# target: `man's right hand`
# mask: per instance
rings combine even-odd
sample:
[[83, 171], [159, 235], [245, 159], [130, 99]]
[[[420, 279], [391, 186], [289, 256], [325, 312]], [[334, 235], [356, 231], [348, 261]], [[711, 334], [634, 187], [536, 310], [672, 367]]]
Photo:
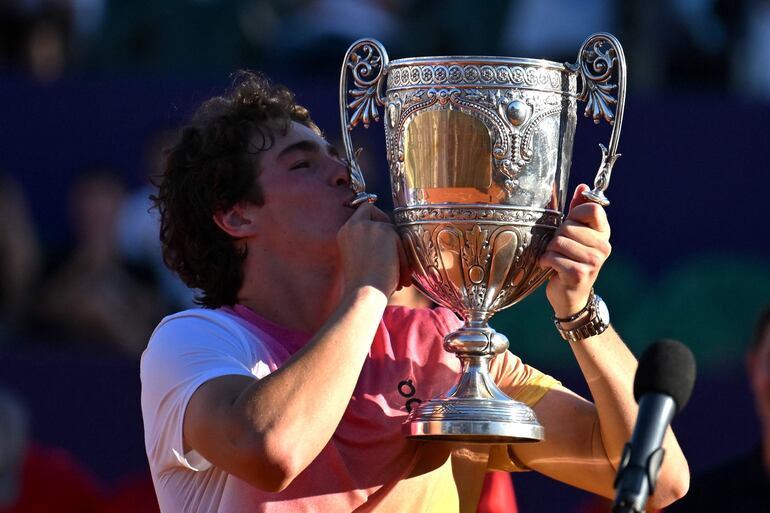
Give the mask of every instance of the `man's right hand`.
[[347, 292], [366, 286], [372, 286], [381, 291], [388, 297], [397, 290], [410, 284], [410, 273], [405, 252], [399, 236], [386, 214], [370, 203], [364, 203], [359, 206], [351, 217], [338, 232], [337, 240], [340, 251]]

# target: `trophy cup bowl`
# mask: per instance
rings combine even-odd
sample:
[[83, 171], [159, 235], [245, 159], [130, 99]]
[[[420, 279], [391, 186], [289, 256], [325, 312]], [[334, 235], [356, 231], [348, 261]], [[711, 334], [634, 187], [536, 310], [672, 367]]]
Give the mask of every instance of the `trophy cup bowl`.
[[[509, 347], [507, 338], [487, 325], [493, 314], [524, 299], [548, 278], [551, 272], [538, 266], [539, 259], [563, 219], [579, 99], [586, 102], [585, 116], [608, 121], [613, 127], [608, 148], [601, 145], [602, 159], [589, 199], [605, 205], [609, 203], [604, 195], [615, 160], [625, 98], [625, 61], [621, 45], [612, 35], [603, 33], [591, 35], [580, 48], [576, 65], [522, 58], [463, 56], [410, 58], [390, 61], [382, 43], [366, 38], [352, 44], [345, 57], [341, 72], [340, 107], [344, 143], [357, 203], [377, 199], [365, 191], [364, 180], [353, 151], [349, 132], [357, 125], [379, 120], [379, 107], [384, 107], [384, 124], [393, 198], [395, 223], [406, 250], [414, 284], [434, 302], [450, 309], [463, 318], [464, 326], [444, 338], [444, 349], [458, 355], [462, 370], [456, 385], [441, 396], [425, 402], [412, 410], [403, 426], [406, 436], [430, 440], [487, 443], [533, 442], [544, 439], [544, 431], [531, 408], [506, 396], [495, 384], [489, 374], [489, 360]], [[354, 79], [354, 88], [348, 88], [348, 76]]]

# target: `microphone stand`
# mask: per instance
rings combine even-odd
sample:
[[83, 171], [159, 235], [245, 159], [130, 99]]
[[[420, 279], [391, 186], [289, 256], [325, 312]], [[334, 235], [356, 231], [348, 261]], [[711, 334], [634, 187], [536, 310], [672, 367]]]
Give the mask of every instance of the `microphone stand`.
[[[630, 442], [625, 445], [619, 469], [614, 483], [617, 493], [612, 509], [612, 513], [643, 513], [649, 496], [653, 494], [665, 452], [661, 444], [666, 429], [674, 414], [674, 403], [671, 398], [662, 394], [644, 394], [639, 403], [639, 413], [635, 429]], [[654, 429], [641, 429], [640, 426], [652, 426]]]
[[[633, 485], [619, 489], [611, 513], [643, 513], [648, 497], [653, 493], [660, 467], [666, 450], [661, 447], [654, 451], [647, 460], [644, 467], [636, 465], [628, 465], [628, 457], [630, 453], [631, 443], [625, 445], [623, 458], [625, 465], [620, 468], [615, 481], [615, 487], [621, 482], [629, 483]], [[640, 494], [635, 493], [634, 490], [649, 490]]]

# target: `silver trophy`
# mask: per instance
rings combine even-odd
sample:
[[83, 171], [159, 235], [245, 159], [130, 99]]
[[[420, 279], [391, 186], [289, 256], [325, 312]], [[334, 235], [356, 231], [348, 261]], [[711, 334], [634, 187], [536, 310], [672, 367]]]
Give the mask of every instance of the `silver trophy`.
[[580, 48], [576, 65], [524, 58], [461, 56], [408, 58], [390, 61], [381, 42], [366, 38], [353, 43], [343, 61], [340, 88], [340, 107], [345, 150], [357, 203], [377, 199], [365, 191], [363, 176], [354, 155], [350, 132], [360, 122], [366, 126], [379, 119], [379, 107], [384, 107], [384, 123], [396, 225], [406, 250], [415, 285], [433, 301], [458, 313], [464, 320], [464, 326], [445, 337], [444, 348], [458, 356], [463, 370], [456, 385], [442, 396], [424, 402], [411, 412], [404, 425], [406, 436], [422, 439], [484, 443], [511, 443], [543, 440], [544, 430], [530, 407], [503, 394], [489, 375], [489, 360], [509, 347], [507, 338], [487, 325], [496, 311], [520, 302], [546, 280], [550, 273], [536, 263], [563, 219], [576, 121], [577, 100], [586, 101], [585, 115], [613, 125], [608, 147], [601, 145], [602, 159], [593, 189], [585, 194], [592, 200], [607, 206], [605, 192], [615, 160], [625, 98], [626, 66], [622, 47], [614, 36], [602, 32], [589, 37]]

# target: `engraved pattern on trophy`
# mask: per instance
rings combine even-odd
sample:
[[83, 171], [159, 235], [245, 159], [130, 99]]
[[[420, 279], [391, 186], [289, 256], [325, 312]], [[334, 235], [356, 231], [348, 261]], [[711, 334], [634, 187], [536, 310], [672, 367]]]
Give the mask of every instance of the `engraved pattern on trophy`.
[[[493, 164], [498, 182], [509, 195], [515, 193], [526, 196], [531, 189], [517, 189], [519, 182], [515, 175], [531, 160], [534, 153], [532, 147], [534, 137], [541, 125], [542, 121], [551, 116], [558, 116], [563, 112], [562, 102], [574, 105], [574, 95], [569, 94], [560, 99], [552, 94], [540, 94], [530, 91], [526, 97], [518, 90], [501, 91], [497, 89], [487, 90], [475, 89], [432, 89], [411, 89], [389, 92], [388, 109], [387, 155], [391, 164], [392, 189], [397, 203], [425, 204], [421, 189], [414, 191], [414, 196], [397, 199], [403, 188], [404, 130], [417, 114], [434, 109], [456, 108], [460, 111], [478, 117], [489, 128], [492, 135], [492, 148]], [[396, 76], [400, 69], [394, 68], [391, 73]]]
[[434, 90], [419, 90], [402, 96], [397, 93], [389, 95], [387, 112], [386, 133], [387, 156], [391, 170], [391, 182], [394, 205], [400, 203], [400, 195], [403, 194], [404, 170], [403, 128], [404, 120], [410, 118], [411, 114], [425, 109], [439, 101], [439, 93]]
[[449, 285], [440, 270], [441, 266], [439, 262], [436, 246], [433, 241], [433, 231], [416, 225], [413, 229], [400, 232], [411, 267], [416, 285], [429, 297], [442, 306], [453, 309], [453, 305], [461, 303], [461, 299], [454, 289]]
[[[523, 88], [553, 92], [562, 92], [561, 71], [555, 66], [552, 70], [545, 61], [532, 61], [532, 64], [504, 65], [493, 66], [496, 60], [502, 61], [506, 60], [492, 57], [487, 59], [490, 64], [463, 64], [453, 63], [404, 65], [390, 73], [387, 80], [387, 89], [392, 92], [402, 88], [422, 87], [478, 87], [479, 85]], [[468, 61], [473, 58], [463, 58]], [[517, 59], [523, 62], [527, 59]]]
[[487, 285], [485, 281], [488, 272], [487, 265], [490, 260], [491, 253], [489, 230], [482, 228], [481, 224], [476, 224], [467, 230], [462, 230], [464, 240], [462, 247], [463, 276], [469, 305], [474, 309], [482, 311], [487, 309], [485, 303], [487, 291]]
[[[343, 64], [342, 85], [350, 72], [357, 86], [341, 95], [341, 112], [353, 111], [353, 121], [342, 125], [352, 176], [358, 168], [349, 141], [349, 132], [358, 121], [365, 125], [378, 118], [378, 106], [385, 106], [384, 126], [393, 197], [395, 223], [404, 244], [414, 283], [434, 301], [464, 317], [464, 325], [444, 338], [444, 349], [459, 357], [462, 370], [452, 389], [411, 409], [404, 427], [405, 435], [419, 439], [489, 443], [531, 442], [541, 440], [545, 434], [531, 408], [504, 395], [489, 374], [489, 361], [508, 348], [508, 339], [487, 325], [494, 313], [524, 299], [548, 278], [550, 271], [539, 268], [538, 261], [563, 218], [579, 99], [587, 102], [587, 115], [612, 122], [612, 132], [593, 191], [601, 202], [614, 164], [625, 96], [625, 62], [620, 44], [608, 33], [589, 36], [579, 51], [576, 65], [542, 60], [499, 57], [424, 57], [389, 61], [380, 42], [362, 39], [351, 46]], [[578, 95], [578, 76], [583, 86]]]
[[[492, 135], [492, 153], [495, 170], [500, 172], [502, 167], [501, 163], [512, 158], [511, 152], [513, 147], [512, 140], [512, 131], [508, 129], [504, 118], [498, 115], [496, 102], [494, 100], [494, 94], [483, 93], [476, 89], [470, 89], [452, 98], [452, 103], [457, 106], [460, 110], [476, 116], [489, 128]], [[508, 176], [509, 180], [514, 177]]]
[[[511, 198], [515, 195], [526, 196], [532, 192], [531, 187], [522, 184], [517, 176], [532, 159], [535, 155], [533, 146], [535, 137], [539, 130], [544, 130], [542, 123], [549, 117], [559, 117], [564, 109], [563, 105], [569, 105], [575, 102], [573, 95], [565, 95], [558, 97], [552, 94], [530, 93], [526, 95], [521, 91], [510, 91], [499, 101], [499, 109], [502, 119], [506, 120], [511, 126], [508, 130], [513, 136], [513, 150], [512, 154], [498, 160], [497, 169], [504, 177], [503, 186]], [[558, 165], [555, 161], [553, 166], [545, 166], [539, 167], [537, 176], [539, 180], [545, 179], [547, 171], [552, 167], [554, 174], [558, 172]], [[526, 200], [532, 204], [539, 202], [535, 196]], [[557, 124], [556, 130], [560, 130]]]
[[429, 208], [398, 210], [396, 218], [418, 286], [435, 302], [461, 313], [468, 319], [474, 316], [490, 317], [494, 312], [513, 305], [525, 297], [545, 280], [547, 273], [535, 264], [561, 220], [561, 215], [554, 212], [539, 212], [521, 209], [497, 209], [470, 206], [462, 208]]
[[527, 241], [516, 245], [513, 257], [503, 262], [509, 262], [509, 277], [500, 292], [488, 309], [493, 312], [509, 307], [517, 303], [529, 295], [549, 277], [551, 271], [541, 269], [537, 262], [553, 236], [553, 229], [536, 228], [530, 231], [525, 231], [519, 228], [517, 233]]
[[[399, 120], [391, 117], [386, 127], [386, 136], [395, 204], [419, 205], [431, 203], [422, 188], [410, 188], [404, 181], [405, 132], [417, 117], [433, 110], [454, 110], [477, 118], [487, 127], [492, 141], [491, 154], [494, 171], [493, 178], [499, 189], [499, 195], [508, 196], [507, 204], [527, 204], [544, 207], [551, 195], [551, 189], [532, 186], [547, 181], [547, 176], [567, 174], [570, 158], [561, 158], [554, 154], [536, 156], [532, 147], [536, 134], [543, 131], [565, 132], [559, 119], [565, 109], [574, 105], [574, 89], [557, 95], [535, 91], [496, 87], [484, 89], [479, 87], [430, 89], [403, 89], [388, 92], [388, 115], [399, 115]], [[534, 156], [541, 160], [524, 180], [525, 186], [521, 187], [520, 173]], [[394, 64], [388, 78], [403, 76], [403, 69]], [[547, 118], [557, 118], [555, 122], [546, 125]], [[542, 137], [552, 140], [553, 134]], [[449, 66], [448, 70], [464, 68]], [[538, 76], [530, 73], [521, 76]], [[491, 197], [485, 201], [495, 202]]]
[[502, 208], [491, 206], [465, 205], [463, 206], [429, 206], [417, 208], [401, 209], [394, 213], [396, 224], [401, 225], [422, 221], [469, 221], [476, 220], [488, 223], [496, 223], [501, 224], [514, 223], [526, 226], [541, 226], [545, 228], [556, 228], [560, 225], [562, 217], [561, 212], [539, 209], [510, 207]]

